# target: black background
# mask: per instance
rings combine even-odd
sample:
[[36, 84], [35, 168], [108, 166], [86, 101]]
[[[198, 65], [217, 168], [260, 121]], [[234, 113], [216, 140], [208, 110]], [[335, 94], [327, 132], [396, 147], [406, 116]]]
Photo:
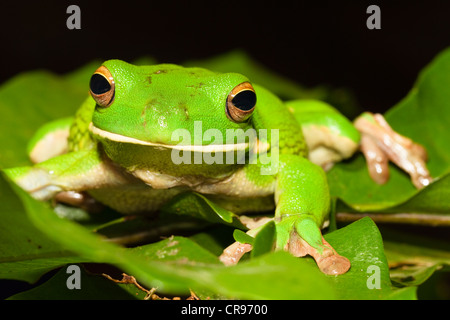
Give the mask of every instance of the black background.
[[[450, 1], [300, 1], [263, 1], [259, 2], [217, 1], [204, 2], [186, 1], [101, 1], [81, 2], [55, 1], [15, 2], [2, 5], [0, 24], [1, 38], [0, 83], [21, 71], [44, 68], [60, 73], [71, 71], [91, 60], [117, 58], [128, 60], [150, 54], [162, 62], [181, 63], [188, 59], [202, 59], [237, 48], [244, 49], [258, 62], [306, 86], [326, 84], [336, 87], [348, 87], [354, 92], [360, 105], [365, 109], [373, 111], [383, 111], [395, 104], [406, 94], [413, 84], [419, 71], [440, 51], [450, 44]], [[81, 30], [70, 30], [66, 27], [67, 7], [71, 4], [77, 4], [81, 10]], [[381, 10], [381, 30], [369, 30], [366, 26], [367, 15], [366, 10], [370, 4], [377, 4]]]

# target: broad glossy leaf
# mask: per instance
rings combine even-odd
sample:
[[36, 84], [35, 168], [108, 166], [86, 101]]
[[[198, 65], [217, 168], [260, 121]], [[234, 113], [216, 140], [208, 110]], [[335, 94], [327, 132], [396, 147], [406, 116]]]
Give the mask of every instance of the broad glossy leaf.
[[26, 73], [20, 74], [3, 84], [0, 88], [0, 108], [1, 112], [0, 127], [0, 144], [2, 148], [0, 155], [0, 168], [5, 168], [24, 165], [30, 164], [26, 151], [26, 146], [28, 142], [37, 129], [45, 123], [52, 120], [65, 117], [72, 116], [85, 98], [87, 93], [86, 89], [74, 85], [60, 77], [45, 71], [35, 71]]
[[75, 262], [80, 260], [73, 253], [67, 250], [57, 242], [48, 237], [46, 233], [36, 228], [29, 220], [22, 202], [12, 190], [7, 182], [2, 177], [0, 180], [0, 215], [1, 219], [0, 228], [0, 279], [8, 279], [23, 280], [31, 283], [36, 281], [45, 273], [69, 262]]
[[[340, 299], [395, 299], [400, 296], [403, 299], [409, 299], [415, 297], [413, 287], [411, 291], [399, 292], [392, 288], [390, 278], [388, 264], [384, 252], [382, 239], [378, 229], [374, 222], [368, 218], [364, 218], [344, 228], [339, 229], [326, 235], [325, 238], [336, 249], [338, 253], [348, 258], [351, 263], [351, 269], [345, 274], [332, 278], [335, 285], [339, 289]], [[374, 282], [375, 287], [368, 286], [368, 282], [372, 283], [375, 278], [378, 282], [379, 286]]]
[[264, 225], [255, 237], [253, 244], [253, 248], [251, 252], [251, 257], [256, 257], [269, 252], [273, 250], [276, 238], [276, 229], [275, 224], [272, 220]]
[[235, 229], [233, 233], [233, 238], [238, 242], [243, 244], [246, 243], [253, 245], [255, 239], [251, 236], [244, 232], [238, 229]]
[[79, 279], [80, 289], [69, 289], [67, 286], [68, 277], [73, 273], [67, 273], [67, 267], [61, 268], [51, 279], [37, 287], [21, 293], [16, 294], [8, 298], [8, 300], [120, 300], [132, 300], [138, 297], [142, 297], [143, 293], [133, 285], [127, 285], [129, 288], [124, 288], [125, 285], [118, 285], [111, 281], [101, 276], [87, 273], [81, 265], [80, 267], [80, 277]]
[[391, 269], [391, 278], [397, 285], [406, 286], [415, 286], [423, 284], [437, 270], [450, 270], [450, 239], [446, 229], [442, 228], [437, 230], [431, 229], [421, 234], [415, 233], [408, 233], [404, 231], [397, 230], [391, 227], [384, 227], [382, 231], [385, 240], [384, 243], [386, 255]]
[[[197, 291], [205, 291], [236, 298], [261, 299], [364, 298], [390, 298], [392, 293], [386, 275], [387, 267], [382, 249], [382, 243], [377, 228], [370, 219], [364, 219], [349, 226], [329, 234], [326, 239], [341, 253], [351, 260], [353, 267], [346, 275], [336, 278], [323, 275], [312, 260], [295, 258], [284, 252], [270, 253], [245, 261], [233, 267], [225, 267], [219, 263], [217, 257], [193, 242], [183, 238], [173, 238], [157, 243], [131, 249], [123, 248], [105, 241], [77, 223], [58, 217], [46, 204], [35, 200], [15, 186], [15, 191], [23, 201], [25, 210], [33, 223], [62, 247], [77, 254], [74, 260], [79, 261], [113, 264], [136, 278], [143, 284], [149, 287], [158, 287], [164, 292], [179, 293], [191, 288]], [[383, 289], [375, 295], [366, 286], [367, 275], [364, 268], [369, 264], [380, 265]]]
[[246, 229], [246, 228], [240, 221], [238, 216], [231, 212], [219, 206], [201, 194], [193, 192], [187, 192], [176, 196], [168, 203], [161, 208], [160, 212], [164, 214], [174, 214], [182, 216], [189, 216], [213, 223], [221, 223], [237, 227], [237, 228]]
[[[73, 222], [58, 217], [46, 204], [36, 201], [17, 187], [14, 187], [15, 191], [22, 200], [29, 217], [37, 227], [47, 233], [49, 237], [58, 242], [64, 247], [73, 251], [85, 261], [112, 264], [134, 276], [149, 287], [157, 287], [166, 292], [184, 292], [188, 288], [203, 289], [242, 298], [275, 298], [274, 294], [281, 294], [281, 289], [273, 291], [273, 285], [271, 281], [265, 282], [268, 290], [255, 292], [253, 288], [254, 282], [261, 282], [257, 276], [263, 274], [267, 277], [274, 277], [278, 279], [280, 274], [286, 274], [285, 270], [291, 268], [301, 268], [317, 274], [319, 283], [327, 280], [319, 280], [322, 276], [314, 266], [296, 266], [298, 260], [292, 257], [282, 258], [272, 258], [268, 261], [255, 259], [247, 264], [237, 265], [235, 271], [222, 265], [217, 266], [217, 259], [213, 263], [211, 254], [205, 251], [200, 262], [191, 263], [197, 259], [191, 257], [198, 254], [199, 248], [197, 244], [190, 242], [181, 249], [169, 244], [160, 243], [146, 247], [131, 249], [122, 248], [111, 243], [106, 242], [83, 227]], [[248, 281], [248, 286], [247, 290], [242, 290], [242, 286], [236, 287], [237, 283], [225, 281], [227, 275], [236, 273], [253, 274]], [[305, 291], [312, 290], [314, 288], [307, 288], [287, 290], [283, 285], [284, 297], [301, 298]], [[198, 247], [194, 250], [185, 248], [191, 244]], [[312, 278], [310, 272], [303, 272], [304, 277]], [[325, 286], [327, 292], [333, 289]], [[259, 269], [255, 265], [265, 266]], [[188, 260], [185, 254], [187, 249], [188, 255]], [[204, 262], [206, 255], [208, 260]]]

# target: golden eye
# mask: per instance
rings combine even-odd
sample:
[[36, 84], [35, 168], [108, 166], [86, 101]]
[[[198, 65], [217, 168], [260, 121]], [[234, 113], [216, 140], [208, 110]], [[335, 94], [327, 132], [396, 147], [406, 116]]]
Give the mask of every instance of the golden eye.
[[236, 122], [242, 122], [248, 119], [252, 114], [254, 110], [256, 103], [256, 94], [254, 89], [249, 82], [245, 82], [236, 86], [229, 94], [227, 98], [226, 107], [226, 112], [228, 117], [232, 120]]
[[101, 66], [95, 71], [90, 80], [90, 93], [98, 105], [102, 107], [109, 107], [112, 103], [114, 99], [115, 93], [115, 87], [114, 80], [109, 70], [105, 66]]

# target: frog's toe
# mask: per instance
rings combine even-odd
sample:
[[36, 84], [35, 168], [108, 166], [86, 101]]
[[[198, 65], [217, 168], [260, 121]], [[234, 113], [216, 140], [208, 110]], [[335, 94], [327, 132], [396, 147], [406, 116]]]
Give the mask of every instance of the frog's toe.
[[361, 150], [366, 158], [370, 174], [373, 180], [380, 184], [384, 184], [389, 179], [388, 164], [389, 160], [409, 174], [413, 183], [417, 188], [421, 188], [430, 184], [433, 180], [429, 173], [426, 165], [427, 155], [425, 148], [406, 137], [401, 135], [393, 130], [381, 114], [365, 113], [357, 118], [354, 123], [356, 128], [361, 132]]
[[[253, 247], [251, 244], [247, 243], [234, 242], [234, 243], [227, 247], [223, 252], [219, 258], [221, 262], [228, 266], [237, 264], [244, 254], [251, 251]], [[246, 233], [252, 237], [254, 237], [266, 223], [273, 220], [273, 218], [265, 217], [254, 217], [240, 216], [240, 221], [250, 230]]]
[[377, 146], [376, 142], [366, 135], [361, 135], [361, 150], [365, 157], [369, 174], [373, 181], [381, 185], [386, 183], [389, 179], [389, 168], [388, 166], [389, 160], [386, 154]]
[[312, 218], [308, 217], [308, 215], [301, 215], [301, 219], [299, 219], [294, 223], [295, 227], [291, 232], [287, 246], [285, 248], [295, 256], [302, 256], [309, 255], [313, 257], [321, 271], [326, 274], [331, 275], [337, 275], [345, 273], [348, 271], [351, 265], [348, 259], [338, 254], [334, 249], [323, 237], [319, 228]]
[[320, 270], [324, 273], [328, 275], [338, 275], [346, 273], [350, 268], [351, 265], [349, 260], [346, 258], [337, 254], [333, 254], [317, 262]]
[[39, 168], [26, 166], [22, 167], [18, 167], [14, 168], [6, 169], [4, 171], [8, 177], [14, 181], [20, 187], [27, 192], [34, 198], [38, 200], [44, 201], [49, 200], [57, 193], [62, 191], [62, 188], [56, 185], [52, 184], [51, 178], [52, 179], [51, 175], [48, 170], [46, 170]]
[[66, 191], [62, 191], [55, 195], [54, 202], [58, 202], [75, 207], [77, 207], [91, 213], [96, 213], [101, 212], [105, 207], [86, 192]]
[[252, 250], [252, 245], [245, 243], [234, 242], [234, 243], [227, 247], [223, 252], [219, 258], [220, 261], [227, 266], [233, 265], [237, 264], [244, 254]]
[[350, 269], [351, 265], [350, 261], [346, 257], [340, 256], [322, 236], [322, 245], [316, 249], [295, 233], [293, 233], [285, 249], [295, 256], [298, 257], [309, 255], [314, 258], [319, 268], [324, 274], [331, 275], [338, 275], [346, 273]]
[[296, 232], [291, 232], [291, 234], [288, 241], [287, 242], [284, 247], [284, 250], [287, 251], [296, 257], [302, 257], [308, 255], [307, 244]]
[[328, 275], [338, 275], [346, 273], [350, 269], [351, 265], [350, 261], [345, 257], [342, 256], [337, 253], [325, 239], [322, 239], [323, 245], [322, 250], [317, 250], [312, 247], [309, 253], [315, 260], [320, 270], [324, 273]]

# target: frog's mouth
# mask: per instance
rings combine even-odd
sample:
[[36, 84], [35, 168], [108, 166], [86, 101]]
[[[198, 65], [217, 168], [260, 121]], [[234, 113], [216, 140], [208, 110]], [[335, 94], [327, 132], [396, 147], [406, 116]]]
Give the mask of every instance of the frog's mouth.
[[91, 122], [89, 125], [89, 130], [95, 135], [108, 140], [121, 143], [125, 143], [161, 148], [173, 149], [175, 150], [197, 152], [207, 153], [226, 152], [231, 152], [235, 151], [246, 150], [249, 148], [250, 144], [247, 142], [232, 144], [225, 144], [219, 145], [215, 144], [209, 145], [179, 145], [181, 144], [174, 145], [158, 143], [150, 142], [137, 139], [106, 131], [101, 129], [97, 127]]

